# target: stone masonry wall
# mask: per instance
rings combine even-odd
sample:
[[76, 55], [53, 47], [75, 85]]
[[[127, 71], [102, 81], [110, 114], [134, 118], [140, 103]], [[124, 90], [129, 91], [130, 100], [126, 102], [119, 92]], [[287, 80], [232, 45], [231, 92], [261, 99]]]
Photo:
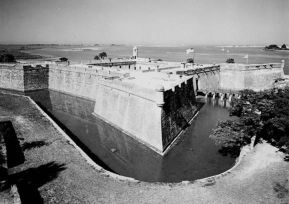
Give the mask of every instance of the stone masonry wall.
[[241, 64], [225, 64], [221, 66], [220, 79], [220, 88], [224, 90], [233, 91], [238, 91], [246, 89], [251, 89], [255, 91], [259, 91], [272, 88], [274, 83], [276, 79], [284, 77], [283, 65], [279, 63], [274, 63], [270, 64], [251, 65]]
[[5, 65], [1, 64], [0, 67], [0, 88], [6, 89], [10, 89], [20, 91], [30, 91], [43, 89], [47, 89], [48, 87], [48, 74], [49, 70], [48, 67], [43, 67], [41, 66], [35, 67], [18, 64], [7, 64]]
[[161, 114], [162, 108], [158, 106], [155, 101], [140, 96], [129, 92], [124, 90], [117, 89], [110, 86], [97, 85], [97, 95], [95, 99], [95, 103], [94, 112], [95, 115], [112, 124], [118, 128], [122, 130], [129, 135], [146, 144], [153, 149], [159, 152], [163, 152], [161, 125]]
[[0, 65], [0, 88], [5, 89], [10, 89], [20, 91], [24, 91], [24, 75], [22, 67], [19, 66], [15, 64], [13, 65]]
[[[198, 80], [198, 90], [208, 92], [212, 91], [216, 91], [220, 89], [220, 71], [215, 71], [213, 72], [209, 72], [200, 74], [198, 78], [197, 78], [194, 80]], [[196, 86], [195, 88], [197, 88]]]
[[197, 111], [196, 101], [195, 96], [193, 84], [193, 77], [186, 82], [186, 84], [182, 82], [181, 86], [177, 86], [173, 92], [173, 90], [169, 90], [164, 93], [164, 100], [165, 102], [162, 111], [162, 136], [163, 148], [165, 149], [175, 138], [183, 129], [189, 125], [189, 121], [193, 118]]
[[24, 90], [27, 91], [39, 90], [48, 88], [48, 77], [49, 69], [47, 65], [47, 67], [39, 66], [34, 67], [30, 66], [23, 66], [24, 76]]

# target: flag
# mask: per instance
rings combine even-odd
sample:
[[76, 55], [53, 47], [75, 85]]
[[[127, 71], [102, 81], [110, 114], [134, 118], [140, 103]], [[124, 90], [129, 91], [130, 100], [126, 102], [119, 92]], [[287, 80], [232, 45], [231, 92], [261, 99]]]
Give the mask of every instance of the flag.
[[194, 53], [194, 49], [192, 48], [186, 50], [186, 54], [193, 53]]
[[243, 57], [243, 58], [248, 59], [248, 54]]

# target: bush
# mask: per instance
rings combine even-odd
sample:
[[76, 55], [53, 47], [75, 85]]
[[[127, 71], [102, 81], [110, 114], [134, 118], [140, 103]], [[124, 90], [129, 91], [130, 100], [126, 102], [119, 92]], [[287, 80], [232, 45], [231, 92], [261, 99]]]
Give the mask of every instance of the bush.
[[226, 61], [226, 63], [235, 63], [234, 59], [232, 58], [228, 58]]
[[15, 58], [14, 55], [10, 54], [4, 54], [0, 56], [0, 62], [6, 63], [10, 63], [15, 62]]
[[286, 45], [284, 43], [281, 47], [281, 49], [287, 49]]
[[97, 54], [94, 58], [94, 60], [99, 60], [100, 58]]

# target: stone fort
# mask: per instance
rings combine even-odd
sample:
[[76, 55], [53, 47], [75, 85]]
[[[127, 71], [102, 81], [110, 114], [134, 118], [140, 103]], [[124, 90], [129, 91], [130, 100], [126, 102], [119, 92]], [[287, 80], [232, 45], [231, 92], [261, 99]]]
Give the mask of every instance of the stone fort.
[[284, 78], [284, 60], [280, 63], [260, 64], [198, 64], [161, 61], [137, 57], [137, 50], [134, 50], [134, 57], [126, 59], [100, 60], [89, 64], [76, 64], [64, 62], [46, 61], [0, 64], [0, 88], [23, 92], [48, 89], [88, 99], [94, 102], [94, 115], [113, 125], [135, 139], [161, 154], [165, 154], [175, 140], [190, 123], [199, 109], [196, 97], [197, 93], [216, 95], [228, 99], [241, 90], [248, 89], [258, 91], [272, 88], [276, 79]]

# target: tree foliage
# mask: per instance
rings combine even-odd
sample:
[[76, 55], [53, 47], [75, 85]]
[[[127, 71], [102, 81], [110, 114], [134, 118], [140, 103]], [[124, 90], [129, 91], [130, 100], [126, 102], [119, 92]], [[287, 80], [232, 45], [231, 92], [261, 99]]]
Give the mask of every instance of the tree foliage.
[[2, 54], [0, 57], [0, 62], [5, 63], [11, 63], [16, 61], [14, 55], [10, 54]]
[[235, 63], [234, 59], [232, 58], [228, 58], [226, 61], [226, 63]]
[[68, 60], [68, 58], [62, 57], [58, 59], [62, 62], [67, 62]]
[[286, 45], [284, 44], [280, 47], [283, 49], [287, 49]]
[[255, 92], [251, 90], [245, 90], [241, 92], [241, 99], [233, 99], [232, 103], [232, 107], [230, 111], [231, 115], [238, 116], [238, 120], [220, 122], [217, 127], [210, 136], [217, 144], [220, 144], [225, 147], [235, 147], [239, 148], [246, 144], [250, 143], [252, 137], [255, 136], [257, 140], [263, 139], [269, 142], [273, 145], [280, 148], [283, 151], [289, 154], [289, 88], [284, 89], [274, 89], [267, 91], [259, 92]]
[[96, 60], [105, 59], [107, 57], [107, 53], [106, 52], [102, 52], [100, 53], [93, 58]]
[[273, 44], [270, 45], [265, 47], [265, 49], [281, 49], [277, 46], [279, 45]]
[[194, 59], [193, 58], [189, 58], [185, 61], [188, 63], [194, 63]]
[[99, 52], [99, 56], [102, 60], [103, 59], [107, 57], [107, 53], [105, 52], [101, 52], [100, 54]]

